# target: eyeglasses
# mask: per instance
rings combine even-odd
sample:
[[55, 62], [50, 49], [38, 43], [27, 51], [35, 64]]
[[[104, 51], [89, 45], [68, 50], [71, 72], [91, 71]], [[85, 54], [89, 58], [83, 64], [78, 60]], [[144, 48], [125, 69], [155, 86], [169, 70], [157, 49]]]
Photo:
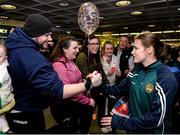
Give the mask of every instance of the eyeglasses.
[[89, 43], [89, 45], [98, 45], [99, 46], [101, 44], [97, 43]]

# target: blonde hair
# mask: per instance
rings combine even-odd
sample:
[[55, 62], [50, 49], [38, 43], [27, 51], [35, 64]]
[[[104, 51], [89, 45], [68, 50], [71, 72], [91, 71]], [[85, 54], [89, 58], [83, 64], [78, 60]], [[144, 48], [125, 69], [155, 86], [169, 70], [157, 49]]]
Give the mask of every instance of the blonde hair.
[[101, 49], [101, 53], [100, 54], [101, 56], [104, 55], [105, 51], [105, 48], [107, 44], [111, 44], [113, 48], [113, 43], [110, 41], [106, 41], [103, 45]]

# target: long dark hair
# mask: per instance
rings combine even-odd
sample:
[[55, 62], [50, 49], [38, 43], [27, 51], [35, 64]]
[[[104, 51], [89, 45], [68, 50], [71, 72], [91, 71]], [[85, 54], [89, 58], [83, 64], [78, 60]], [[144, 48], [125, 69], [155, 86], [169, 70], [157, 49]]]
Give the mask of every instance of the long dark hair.
[[97, 39], [99, 43], [100, 43], [100, 42], [99, 38], [93, 35], [90, 36], [83, 41], [82, 49], [81, 52], [83, 52], [87, 55], [88, 59], [88, 64], [91, 64], [91, 60], [94, 59], [95, 59], [96, 63], [100, 63], [100, 50], [99, 48], [97, 53], [92, 55], [90, 53], [89, 55], [88, 48], [89, 47], [87, 47], [89, 43], [89, 40], [96, 39]]

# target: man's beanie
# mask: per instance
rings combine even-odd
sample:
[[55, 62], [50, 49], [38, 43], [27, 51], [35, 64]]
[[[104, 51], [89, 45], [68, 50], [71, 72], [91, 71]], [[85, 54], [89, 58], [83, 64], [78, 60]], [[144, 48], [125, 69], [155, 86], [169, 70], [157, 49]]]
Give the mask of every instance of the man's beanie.
[[23, 29], [25, 33], [29, 36], [33, 38], [33, 37], [37, 37], [45, 34], [52, 31], [51, 26], [51, 24], [49, 20], [45, 17], [41, 15], [35, 14], [31, 14], [33, 15], [28, 16], [26, 20], [25, 19], [25, 23]]

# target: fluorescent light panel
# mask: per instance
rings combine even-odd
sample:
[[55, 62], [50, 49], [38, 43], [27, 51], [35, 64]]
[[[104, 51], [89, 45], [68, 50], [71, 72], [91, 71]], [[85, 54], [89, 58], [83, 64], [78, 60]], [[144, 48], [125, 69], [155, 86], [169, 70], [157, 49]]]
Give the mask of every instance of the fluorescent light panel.
[[131, 4], [131, 1], [127, 0], [119, 0], [121, 1], [117, 1], [115, 5], [118, 6], [123, 6], [121, 7], [127, 6]]
[[[140, 33], [136, 32], [133, 32], [129, 33], [119, 33], [105, 34], [94, 34], [97, 36], [113, 36], [126, 35], [137, 35]], [[175, 33], [173, 32], [179, 33], [180, 31], [180, 30], [170, 31], [171, 30], [167, 31], [153, 31], [152, 33], [162, 34], [163, 33]]]

